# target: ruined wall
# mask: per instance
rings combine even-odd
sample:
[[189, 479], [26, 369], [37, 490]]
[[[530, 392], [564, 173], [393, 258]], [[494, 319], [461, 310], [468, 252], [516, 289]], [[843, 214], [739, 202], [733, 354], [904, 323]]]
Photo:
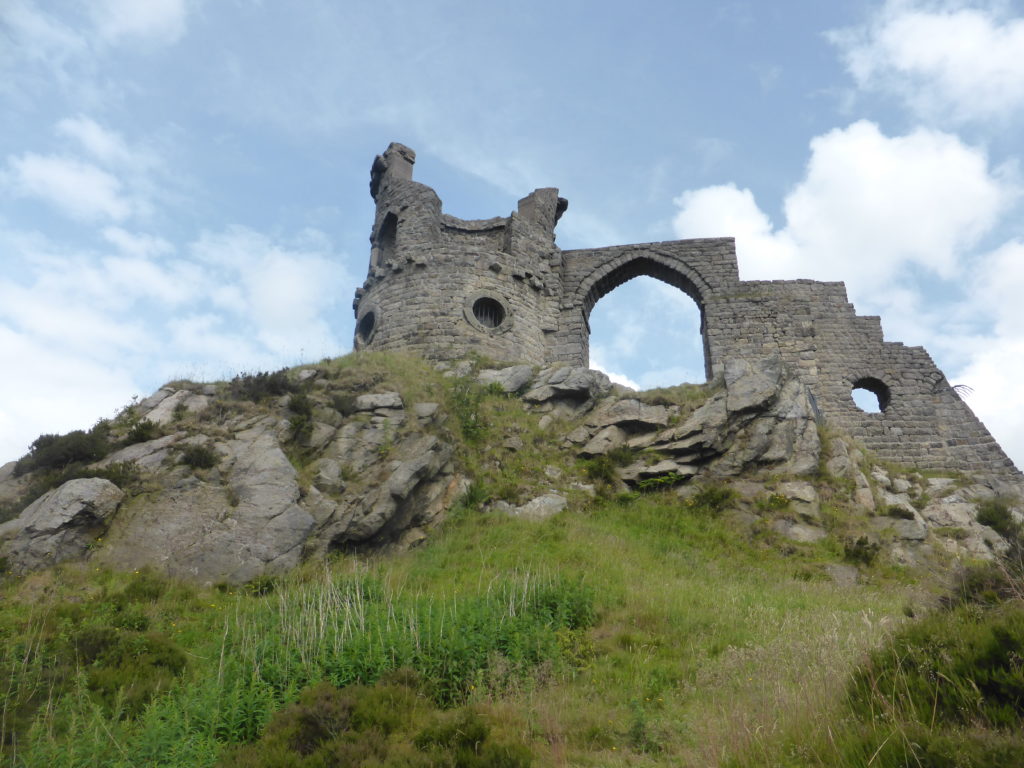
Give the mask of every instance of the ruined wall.
[[[554, 244], [554, 228], [567, 203], [552, 189], [540, 189], [523, 199], [509, 217], [467, 222], [444, 214], [435, 191], [412, 180], [413, 151], [395, 143], [374, 162], [370, 188], [378, 207], [371, 237], [371, 263], [367, 280], [356, 294], [356, 348], [410, 350], [432, 359], [452, 361], [475, 351], [497, 361], [586, 365], [589, 359], [589, 314], [598, 299], [640, 274], [655, 277], [686, 292], [700, 307], [707, 379], [720, 375], [728, 359], [780, 357], [805, 383], [823, 418], [849, 432], [882, 458], [927, 469], [977, 471], [1020, 476], [1015, 467], [970, 409], [962, 402], [924, 349], [884, 341], [879, 318], [857, 316], [842, 283], [810, 281], [740, 281], [732, 238], [700, 239], [562, 251]], [[876, 414], [861, 412], [850, 396], [855, 386], [875, 392], [884, 410]]]

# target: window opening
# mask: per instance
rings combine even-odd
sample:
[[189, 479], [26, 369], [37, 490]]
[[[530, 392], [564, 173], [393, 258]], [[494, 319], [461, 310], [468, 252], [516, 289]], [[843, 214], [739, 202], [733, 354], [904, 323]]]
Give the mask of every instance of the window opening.
[[374, 311], [368, 311], [359, 321], [357, 327], [357, 333], [360, 339], [364, 343], [368, 343], [375, 329], [376, 318]]
[[495, 299], [490, 297], [481, 297], [475, 301], [472, 308], [474, 316], [481, 325], [487, 328], [497, 328], [504, 322], [505, 316], [505, 310], [501, 303]]
[[871, 377], [864, 377], [854, 382], [851, 392], [851, 396], [856, 406], [865, 413], [880, 413], [885, 411], [890, 404], [891, 394], [888, 386], [878, 379]]

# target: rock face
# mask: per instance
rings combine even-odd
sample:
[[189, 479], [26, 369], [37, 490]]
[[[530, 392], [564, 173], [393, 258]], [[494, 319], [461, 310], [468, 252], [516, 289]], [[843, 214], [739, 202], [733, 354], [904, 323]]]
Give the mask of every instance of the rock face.
[[[290, 384], [253, 402], [226, 384], [169, 386], [131, 407], [107, 456], [25, 506], [18, 517], [0, 525], [0, 557], [10, 571], [20, 573], [70, 560], [87, 560], [124, 570], [150, 566], [170, 575], [204, 583], [240, 583], [286, 571], [306, 559], [341, 551], [376, 551], [417, 545], [466, 491], [470, 481], [458, 470], [459, 425], [447, 423], [446, 384], [437, 383], [438, 401], [416, 401], [368, 374], [306, 368], [290, 372]], [[839, 488], [846, 508], [862, 516], [871, 546], [887, 547], [896, 562], [913, 563], [932, 549], [964, 558], [992, 558], [1008, 548], [997, 532], [977, 522], [979, 503], [1006, 489], [990, 483], [964, 486], [961, 479], [902, 473], [870, 464], [861, 450], [844, 438], [821, 442], [814, 406], [804, 385], [778, 359], [726, 361], [722, 377], [683, 396], [657, 399], [613, 386], [605, 374], [578, 367], [516, 365], [474, 373], [471, 361], [449, 366], [437, 382], [464, 376], [455, 389], [463, 392], [476, 381], [478, 395], [514, 398], [535, 420], [536, 435], [520, 426], [489, 434], [495, 466], [544, 439], [587, 462], [537, 468], [540, 479], [518, 498], [491, 500], [490, 510], [537, 522], [572, 511], [604, 481], [619, 490], [679, 487], [682, 502], [708, 484], [729, 484], [739, 500], [732, 514], [738, 525], [757, 525], [797, 546], [812, 546], [828, 536]], [[25, 501], [33, 474], [18, 477], [12, 462], [0, 468], [0, 511]], [[603, 466], [602, 481], [580, 468]], [[128, 433], [150, 438], [130, 445]], [[832, 478], [824, 487], [821, 472]]]
[[124, 492], [108, 480], [96, 478], [70, 480], [59, 487], [46, 493], [28, 507], [19, 517], [0, 526], [0, 550], [8, 560], [8, 567], [15, 573], [22, 573], [56, 564], [68, 560], [80, 559], [103, 533], [124, 496]]
[[[741, 360], [727, 362], [723, 385], [717, 387], [706, 401], [686, 416], [677, 406], [648, 405], [634, 399], [607, 399], [587, 417], [584, 424], [569, 434], [568, 442], [583, 445], [576, 451], [583, 459], [607, 454], [620, 447], [643, 449], [662, 458], [658, 462], [640, 461], [620, 470], [622, 479], [631, 484], [661, 476], [689, 477], [700, 473], [718, 476], [733, 476], [765, 469], [797, 475], [806, 474], [816, 469], [821, 447], [812, 408], [804, 386], [785, 371], [779, 360], [769, 360], [760, 365]], [[563, 395], [549, 387], [531, 389], [523, 399], [538, 404], [558, 403]], [[577, 410], [593, 400], [594, 394], [586, 390], [578, 396]], [[675, 427], [669, 423], [682, 419]]]

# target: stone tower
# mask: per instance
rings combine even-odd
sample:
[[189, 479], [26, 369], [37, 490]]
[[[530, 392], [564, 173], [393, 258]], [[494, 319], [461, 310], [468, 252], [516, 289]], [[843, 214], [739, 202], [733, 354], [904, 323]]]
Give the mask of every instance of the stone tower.
[[[879, 317], [858, 317], [842, 283], [805, 280], [740, 281], [733, 238], [698, 239], [562, 251], [554, 243], [554, 226], [568, 205], [553, 188], [536, 189], [507, 217], [468, 221], [444, 214], [436, 192], [411, 178], [416, 153], [401, 144], [392, 144], [372, 164], [370, 191], [376, 203], [368, 277], [355, 296], [356, 349], [409, 350], [433, 360], [461, 359], [474, 352], [501, 362], [589, 364], [589, 315], [597, 301], [624, 282], [641, 275], [653, 276], [687, 293], [699, 305], [707, 379], [721, 374], [728, 358], [777, 358], [800, 376], [825, 420], [839, 425], [882, 458], [927, 469], [984, 472], [1020, 479], [1020, 473], [922, 348], [884, 341]], [[879, 398], [880, 413], [865, 413], [850, 398], [854, 388], [870, 390]]]
[[442, 213], [440, 200], [432, 189], [411, 179], [415, 153], [403, 145], [393, 144], [373, 162], [370, 190], [376, 204], [368, 279], [356, 294], [356, 348], [412, 350], [432, 359], [455, 359], [474, 351], [496, 360], [542, 363], [551, 358], [550, 337], [558, 328], [561, 253], [554, 245], [554, 226], [567, 204], [552, 188], [537, 190], [522, 200], [510, 216], [469, 222]]

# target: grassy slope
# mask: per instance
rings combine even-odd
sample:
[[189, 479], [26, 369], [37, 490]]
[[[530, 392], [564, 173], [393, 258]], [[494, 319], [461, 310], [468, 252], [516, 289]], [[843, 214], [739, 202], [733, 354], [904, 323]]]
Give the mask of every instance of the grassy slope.
[[[341, 558], [325, 566], [310, 564], [261, 596], [263, 589], [205, 590], [166, 582], [149, 574], [115, 574], [80, 566], [63, 568], [0, 586], [0, 686], [4, 687], [2, 765], [215, 765], [225, 745], [256, 739], [271, 714], [318, 680], [372, 683], [389, 668], [413, 666], [425, 681], [421, 690], [441, 706], [470, 706], [509, 739], [529, 746], [536, 765], [713, 765], [735, 758], [747, 765], [839, 765], [831, 734], [845, 713], [843, 692], [851, 670], [902, 623], [906, 606], [921, 604], [919, 576], [876, 565], [865, 571], [862, 585], [840, 588], [821, 575], [821, 564], [841, 560], [841, 546], [833, 541], [803, 547], [740, 531], [729, 515], [683, 503], [672, 491], [591, 501], [581, 493], [566, 512], [543, 523], [513, 520], [464, 505], [424, 546], [402, 555], [373, 559]], [[569, 479], [584, 472], [515, 402], [493, 394], [468, 393], [410, 362], [381, 356], [334, 362], [335, 372], [403, 390], [407, 401], [442, 399], [455, 414], [454, 434], [467, 419], [484, 426], [466, 431], [461, 462], [478, 481], [473, 497], [522, 501], [545, 488], [544, 466], [555, 466]], [[510, 456], [496, 445], [510, 431], [522, 437], [525, 447]]]

